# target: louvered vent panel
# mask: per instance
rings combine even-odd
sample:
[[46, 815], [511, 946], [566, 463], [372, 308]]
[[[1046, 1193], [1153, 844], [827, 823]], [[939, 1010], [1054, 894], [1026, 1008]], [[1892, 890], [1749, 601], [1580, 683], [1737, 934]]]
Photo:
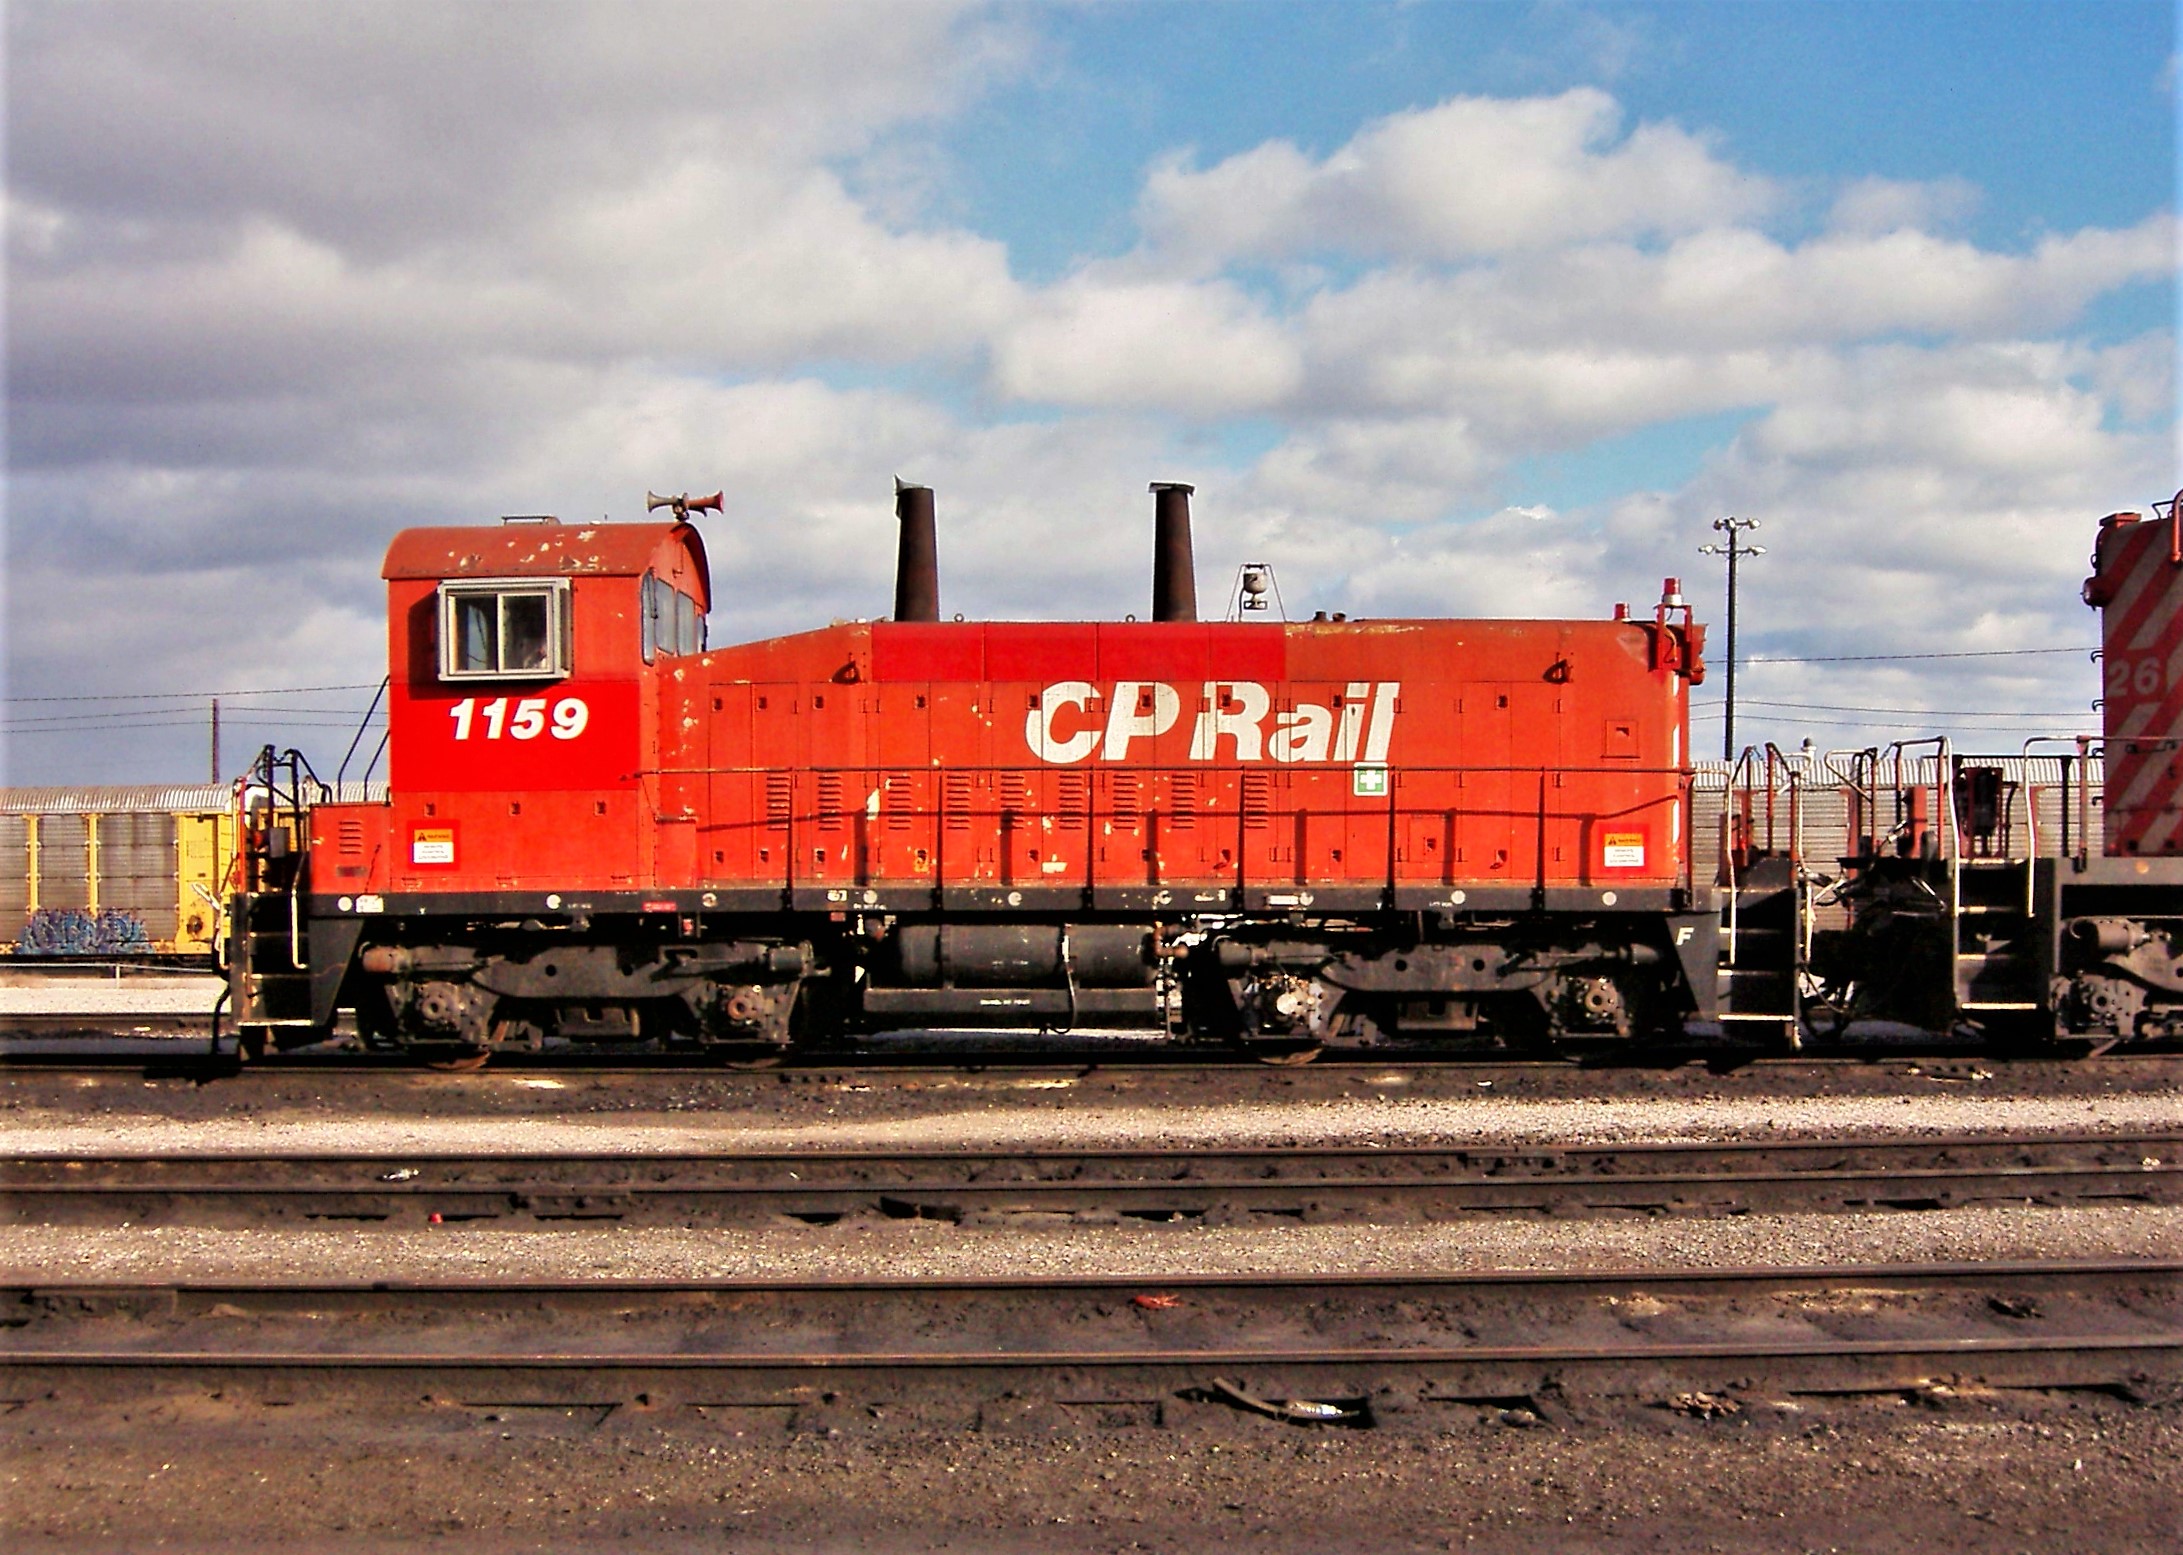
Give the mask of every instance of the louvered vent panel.
[[1087, 822], [1091, 786], [1089, 776], [1082, 772], [1068, 771], [1059, 774], [1056, 781], [1057, 795], [1056, 809], [1060, 828], [1066, 830], [1083, 830]]
[[1117, 772], [1112, 777], [1111, 788], [1113, 811], [1110, 822], [1118, 830], [1133, 832], [1140, 828], [1142, 815], [1141, 781], [1133, 772]]
[[883, 782], [883, 808], [888, 828], [896, 831], [909, 829], [914, 822], [915, 788], [910, 777], [902, 774], [888, 775]]

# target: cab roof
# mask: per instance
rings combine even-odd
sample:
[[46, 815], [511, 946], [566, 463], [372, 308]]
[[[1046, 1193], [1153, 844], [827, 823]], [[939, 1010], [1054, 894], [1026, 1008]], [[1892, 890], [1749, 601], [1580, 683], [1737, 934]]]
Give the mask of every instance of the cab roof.
[[390, 544], [381, 573], [384, 579], [514, 578], [529, 577], [637, 577], [649, 569], [666, 576], [695, 577], [700, 604], [710, 607], [709, 568], [702, 539], [694, 527], [684, 522], [568, 524], [552, 521], [525, 521], [494, 528], [476, 526], [418, 528], [401, 531]]

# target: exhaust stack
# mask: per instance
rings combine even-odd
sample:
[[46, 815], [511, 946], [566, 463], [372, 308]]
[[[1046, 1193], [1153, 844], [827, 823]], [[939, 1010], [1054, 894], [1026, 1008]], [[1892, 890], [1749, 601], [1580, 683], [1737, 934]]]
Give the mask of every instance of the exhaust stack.
[[1161, 622], [1190, 622], [1198, 619], [1189, 502], [1194, 487], [1183, 483], [1155, 482], [1149, 488], [1156, 496], [1156, 519], [1152, 619]]
[[935, 622], [940, 621], [934, 496], [930, 487], [907, 484], [896, 478], [896, 508], [900, 526], [896, 585], [893, 619], [898, 622]]

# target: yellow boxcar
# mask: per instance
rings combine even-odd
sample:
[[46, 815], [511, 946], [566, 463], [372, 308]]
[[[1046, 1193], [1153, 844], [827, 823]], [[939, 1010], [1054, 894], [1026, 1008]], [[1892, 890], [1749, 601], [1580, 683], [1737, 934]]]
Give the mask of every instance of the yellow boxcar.
[[182, 787], [0, 788], [0, 949], [18, 956], [82, 954], [213, 956], [217, 944], [225, 882], [235, 851], [232, 792], [224, 784]]

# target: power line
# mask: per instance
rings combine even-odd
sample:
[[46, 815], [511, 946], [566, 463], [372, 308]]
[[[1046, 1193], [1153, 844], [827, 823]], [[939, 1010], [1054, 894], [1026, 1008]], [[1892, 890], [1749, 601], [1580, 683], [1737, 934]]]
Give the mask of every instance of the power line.
[[[17, 726], [40, 724], [90, 724], [141, 717], [195, 717], [195, 710], [183, 708], [145, 707], [66, 713], [25, 715], [11, 718], [10, 722]], [[223, 702], [223, 713], [260, 714], [276, 717], [300, 717], [319, 716], [355, 719], [363, 715], [365, 707], [291, 707], [249, 704], [236, 705]], [[372, 714], [375, 718], [384, 716], [384, 709]]]
[[[103, 722], [95, 724], [34, 724], [0, 723], [0, 732], [23, 735], [105, 733], [171, 728], [202, 729], [205, 725], [202, 719], [149, 716], [143, 719]], [[278, 729], [324, 729], [347, 730], [356, 727], [355, 719], [305, 719], [255, 718], [245, 717], [223, 719], [231, 726]], [[379, 720], [374, 720], [370, 727], [380, 727]]]
[[115, 701], [199, 700], [215, 697], [283, 696], [314, 692], [376, 689], [381, 682], [366, 682], [307, 686], [126, 694], [120, 693], [0, 698], [0, 703], [31, 703]]
[[[1769, 713], [1764, 721], [1774, 724], [1847, 728], [1864, 727], [1926, 730], [1939, 726], [1993, 725], [2011, 721], [2024, 727], [2045, 724], [2074, 725], [2089, 716], [2075, 713], [2010, 715], [1970, 714], [1888, 714], [1864, 718], [1813, 716], [1784, 713]], [[1701, 722], [1722, 716], [1719, 710], [1693, 711], [1692, 722]]]
[[1745, 664], [1888, 662], [1921, 660], [1970, 659], [2069, 654], [2089, 654], [2099, 650], [2092, 648], [2049, 647], [2028, 649], [1817, 656], [1784, 655], [1780, 656], [1746, 657], [1741, 662]]
[[1969, 709], [1951, 712], [1939, 709], [1910, 707], [1845, 704], [1822, 704], [1742, 698], [1743, 705], [1800, 711], [1823, 711], [1874, 714], [1900, 714], [1933, 717], [1965, 718], [1984, 717], [2040, 719], [2075, 716], [2074, 713], [2054, 713], [2030, 711]]

